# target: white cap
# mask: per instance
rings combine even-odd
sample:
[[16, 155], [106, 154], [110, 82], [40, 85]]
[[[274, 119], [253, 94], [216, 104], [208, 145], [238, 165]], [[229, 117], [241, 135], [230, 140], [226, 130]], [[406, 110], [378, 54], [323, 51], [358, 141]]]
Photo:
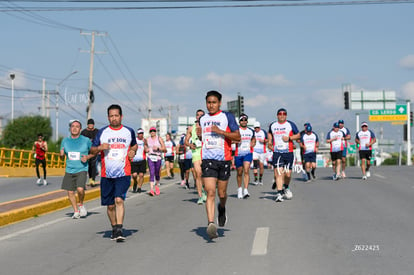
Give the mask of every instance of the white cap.
[[254, 128], [259, 127], [260, 129], [261, 124], [260, 126], [260, 122], [256, 121], [254, 124]]

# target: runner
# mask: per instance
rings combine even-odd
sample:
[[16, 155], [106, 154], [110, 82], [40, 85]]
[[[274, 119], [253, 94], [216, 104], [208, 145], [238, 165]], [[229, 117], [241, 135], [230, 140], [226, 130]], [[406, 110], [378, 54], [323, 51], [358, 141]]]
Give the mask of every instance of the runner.
[[[96, 186], [95, 185], [95, 180], [97, 173], [97, 162], [96, 164], [97, 158], [98, 157], [94, 156], [88, 160], [88, 172], [89, 180], [88, 184], [92, 187]], [[81, 131], [81, 135], [86, 137], [93, 141], [99, 130], [94, 126], [95, 124], [93, 119], [92, 118], [87, 120], [87, 128]]]
[[99, 152], [101, 156], [102, 165], [101, 178], [101, 204], [107, 206], [107, 212], [109, 220], [112, 226], [112, 231], [111, 240], [115, 240], [120, 243], [125, 240], [122, 227], [125, 213], [124, 202], [126, 195], [131, 183], [131, 169], [130, 162], [135, 155], [137, 148], [135, 133], [133, 129], [122, 124], [122, 108], [118, 105], [114, 104], [109, 106], [107, 110], [109, 125], [100, 129], [92, 144], [91, 154], [95, 154]]
[[344, 126], [344, 119], [343, 121], [342, 119], [338, 121], [339, 126], [339, 130], [343, 132], [344, 133], [344, 137], [343, 144], [344, 144], [342, 158], [342, 172], [341, 174], [342, 178], [346, 178], [345, 170], [346, 168], [346, 157], [347, 153], [348, 141], [349, 140], [351, 139], [351, 135], [349, 129], [345, 127]]
[[[238, 185], [237, 196], [239, 199], [248, 198], [250, 195], [248, 191], [248, 187], [250, 179], [249, 175], [249, 171], [252, 160], [252, 156], [253, 148], [256, 145], [255, 132], [253, 129], [247, 127], [248, 121], [248, 117], [246, 114], [242, 113], [239, 118], [239, 130], [241, 137], [241, 141], [238, 143], [236, 143], [235, 158], [235, 163], [237, 171], [237, 183]], [[244, 190], [242, 187], [242, 183], [244, 180]]]
[[144, 174], [146, 173], [147, 165], [145, 147], [144, 131], [142, 128], [138, 128], [140, 129], [137, 129], [137, 138], [136, 136], [137, 149], [136, 153], [131, 163], [131, 170], [133, 181], [133, 188], [132, 192], [135, 193], [137, 192], [140, 193], [142, 192], [142, 187], [144, 180]]
[[339, 180], [341, 177], [341, 164], [343, 147], [344, 133], [341, 131], [339, 131], [339, 125], [336, 121], [333, 125], [333, 129], [331, 129], [328, 133], [326, 137], [326, 142], [330, 144], [330, 152], [334, 174], [332, 178], [334, 180]]
[[293, 195], [289, 187], [294, 160], [293, 147], [293, 140], [297, 140], [300, 136], [300, 134], [295, 123], [291, 121], [287, 120], [287, 112], [285, 108], [280, 108], [277, 112], [277, 121], [272, 122], [269, 127], [268, 136], [268, 147], [273, 150], [273, 162], [275, 182], [275, 186], [277, 189], [277, 193], [275, 199], [276, 202], [281, 202], [285, 199], [292, 199]]
[[[267, 142], [267, 132], [263, 129], [261, 129], [261, 124], [257, 120], [254, 124], [255, 137], [256, 141], [255, 145], [253, 149], [253, 159], [254, 167], [253, 171], [255, 180], [253, 184], [255, 185], [260, 184], [258, 185], [263, 185], [264, 164], [266, 160], [267, 154], [266, 146]], [[259, 169], [259, 173], [258, 175], [258, 171]]]
[[171, 133], [167, 133], [166, 135], [166, 139], [165, 143], [166, 151], [164, 155], [165, 165], [167, 173], [167, 175], [166, 179], [173, 179], [174, 177], [174, 162], [176, 147], [175, 143], [171, 138]]
[[217, 238], [217, 226], [214, 222], [215, 214], [215, 206], [216, 188], [220, 200], [218, 207], [218, 226], [224, 226], [227, 220], [226, 213], [227, 187], [231, 169], [231, 143], [240, 141], [241, 139], [239, 131], [239, 127], [236, 122], [233, 114], [220, 110], [222, 102], [222, 95], [216, 91], [209, 91], [205, 97], [208, 113], [200, 118], [200, 125], [201, 129], [197, 133], [198, 136], [202, 136], [203, 145], [202, 146], [202, 176], [206, 192], [207, 192], [206, 209], [208, 222], [207, 233], [210, 239]]
[[194, 124], [188, 128], [185, 140], [185, 144], [191, 148], [192, 152], [192, 157], [193, 171], [195, 175], [195, 182], [198, 194], [198, 199], [197, 204], [201, 205], [206, 202], [207, 196], [205, 191], [203, 187], [201, 176], [202, 173], [201, 168], [201, 149], [202, 143], [200, 139], [197, 135], [197, 130], [200, 126], [199, 121], [200, 117], [206, 113], [200, 109], [196, 111], [196, 120]]
[[315, 174], [316, 164], [316, 154], [318, 151], [319, 144], [318, 135], [314, 132], [312, 131], [312, 127], [310, 124], [306, 127], [305, 134], [301, 136], [300, 144], [301, 148], [304, 153], [303, 161], [305, 164], [305, 169], [307, 177], [306, 181], [309, 182], [311, 181], [311, 173], [314, 180], [316, 178]]
[[[87, 216], [87, 211], [83, 204], [85, 195], [85, 191], [84, 191], [87, 178], [88, 164], [88, 160], [89, 160], [96, 156], [89, 153], [92, 143], [90, 139], [80, 134], [82, 126], [80, 120], [71, 120], [69, 124], [70, 130], [70, 136], [63, 139], [60, 148], [60, 156], [63, 161], [65, 154], [67, 158], [66, 165], [65, 174], [63, 179], [61, 188], [67, 191], [68, 198], [74, 211], [72, 218], [77, 219]], [[77, 206], [76, 193], [77, 192], [79, 200], [79, 207]]]
[[[303, 173], [302, 174], [305, 181], [307, 181], [308, 178], [306, 173], [306, 169], [304, 157], [304, 151], [301, 145], [300, 148], [300, 152], [302, 164], [302, 168]], [[304, 130], [300, 131], [300, 136], [298, 140], [297, 141], [300, 145], [301, 139], [301, 137], [306, 133], [306, 129], [308, 125], [312, 125], [308, 122], [307, 121], [304, 125]]]
[[[179, 163], [181, 179], [181, 183], [180, 186], [186, 188], [186, 189], [190, 189], [189, 180], [190, 171], [192, 171], [192, 153], [190, 149], [190, 148], [185, 145], [186, 134], [183, 133], [180, 138], [179, 145], [177, 148], [177, 153], [179, 157]], [[193, 175], [195, 182], [196, 180], [194, 173]]]
[[[149, 195], [152, 196], [156, 195], [160, 195], [160, 188], [159, 190], [160, 182], [160, 177], [162, 158], [161, 156], [163, 152], [166, 152], [165, 144], [162, 138], [157, 135], [157, 131], [155, 127], [151, 127], [149, 131], [150, 135], [146, 140], [146, 146], [147, 159], [150, 175], [150, 188]], [[155, 183], [155, 195], [154, 192], [154, 181]]]
[[42, 181], [40, 177], [39, 169], [39, 165], [41, 164], [43, 168], [43, 185], [47, 185], [46, 174], [46, 152], [48, 151], [48, 147], [47, 142], [43, 140], [44, 137], [42, 133], [37, 134], [38, 140], [34, 142], [32, 149], [35, 153], [35, 163], [37, 178], [37, 182], [35, 182], [39, 185], [42, 185]]
[[368, 125], [365, 121], [361, 125], [361, 130], [356, 135], [355, 141], [359, 146], [359, 154], [361, 161], [361, 168], [363, 176], [362, 179], [367, 181], [367, 177], [371, 176], [370, 170], [369, 172], [370, 166], [370, 160], [372, 156], [372, 145], [376, 142], [376, 138], [374, 132], [369, 129], [368, 130]]

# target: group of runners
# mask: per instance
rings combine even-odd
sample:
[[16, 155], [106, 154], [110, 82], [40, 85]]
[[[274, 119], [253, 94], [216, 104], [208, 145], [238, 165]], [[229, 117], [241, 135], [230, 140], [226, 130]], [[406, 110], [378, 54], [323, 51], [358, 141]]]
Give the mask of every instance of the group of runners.
[[[237, 197], [241, 199], [249, 197], [250, 169], [253, 161], [254, 185], [263, 184], [264, 165], [268, 149], [273, 153], [271, 162], [274, 172], [274, 183], [272, 188], [276, 190], [275, 201], [280, 202], [294, 197], [289, 187], [295, 158], [294, 156], [295, 142], [301, 147], [308, 181], [315, 177], [316, 159], [319, 143], [318, 137], [309, 122], [305, 124], [305, 129], [300, 133], [295, 123], [287, 119], [287, 110], [283, 108], [278, 109], [276, 115], [277, 119], [271, 123], [267, 131], [261, 128], [259, 122], [254, 123], [254, 130], [248, 127], [248, 116], [242, 113], [238, 118], [238, 123], [232, 113], [221, 110], [222, 96], [218, 91], [208, 91], [205, 98], [207, 111], [197, 110], [195, 123], [187, 128], [187, 132], [181, 136], [180, 142], [176, 145], [168, 133], [165, 141], [158, 135], [155, 127], [150, 128], [148, 138], [144, 138], [144, 131], [140, 127], [136, 132], [131, 128], [122, 124], [122, 108], [118, 105], [110, 105], [107, 110], [109, 125], [99, 129], [93, 139], [81, 135], [82, 123], [78, 120], [69, 121], [70, 135], [62, 141], [60, 154], [67, 157], [67, 165], [62, 188], [68, 191], [68, 196], [74, 210], [73, 219], [88, 215], [83, 203], [85, 183], [87, 179], [88, 162], [99, 155], [102, 163], [101, 174], [101, 204], [107, 206], [107, 213], [112, 229], [111, 239], [124, 242], [123, 223], [125, 213], [124, 202], [132, 181], [132, 192], [142, 192], [143, 177], [148, 167], [150, 175], [150, 189], [148, 193], [152, 196], [160, 195], [160, 173], [162, 158], [164, 156], [168, 179], [174, 178], [174, 158], [176, 153], [181, 169], [181, 185], [189, 189], [188, 174], [192, 169], [198, 196], [198, 204], [205, 203], [207, 219], [206, 233], [212, 239], [217, 238], [217, 226], [225, 226], [227, 219], [226, 213], [227, 187], [231, 172], [233, 155], [231, 144], [235, 144], [234, 161], [237, 171]], [[334, 124], [326, 139], [331, 145], [331, 155], [335, 174], [334, 179], [346, 176], [342, 160], [346, 151], [346, 141], [350, 139], [349, 130], [344, 127], [341, 119]], [[362, 130], [357, 133], [355, 141], [360, 145], [360, 159], [370, 159], [369, 151], [375, 140], [375, 134], [367, 128], [368, 124], [362, 123]], [[364, 179], [369, 176], [369, 160], [366, 165], [361, 165]], [[219, 200], [217, 207], [218, 213], [216, 222], [216, 195]], [[79, 206], [76, 202], [75, 192], [79, 193]]]

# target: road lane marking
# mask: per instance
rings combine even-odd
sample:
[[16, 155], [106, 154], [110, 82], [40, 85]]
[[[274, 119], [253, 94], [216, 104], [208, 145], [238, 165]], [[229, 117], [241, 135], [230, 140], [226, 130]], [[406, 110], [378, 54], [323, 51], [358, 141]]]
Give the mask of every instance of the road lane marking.
[[253, 243], [251, 251], [251, 256], [266, 255], [267, 253], [267, 248], [269, 231], [269, 227], [260, 227], [256, 229], [255, 237]]

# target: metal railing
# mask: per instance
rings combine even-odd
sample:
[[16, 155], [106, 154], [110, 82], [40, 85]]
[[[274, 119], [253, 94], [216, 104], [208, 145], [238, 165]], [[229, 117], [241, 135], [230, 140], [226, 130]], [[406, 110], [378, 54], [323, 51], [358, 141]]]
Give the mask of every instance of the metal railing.
[[[26, 150], [5, 148], [0, 148], [0, 167], [15, 167], [13, 168], [22, 167], [35, 167], [35, 161], [34, 152], [30, 150]], [[49, 152], [45, 154], [46, 160], [46, 164], [48, 168], [65, 168], [66, 162], [66, 158], [61, 159], [58, 153], [53, 153]]]

